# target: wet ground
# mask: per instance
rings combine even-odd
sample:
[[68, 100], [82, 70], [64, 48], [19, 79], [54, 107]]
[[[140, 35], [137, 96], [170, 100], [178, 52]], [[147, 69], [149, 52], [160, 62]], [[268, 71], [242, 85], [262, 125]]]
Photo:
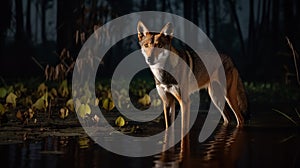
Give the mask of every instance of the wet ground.
[[[67, 120], [58, 122], [52, 121], [47, 124], [33, 125], [21, 125], [9, 124], [5, 125], [0, 128], [0, 167], [120, 167], [124, 168], [129, 167], [143, 168], [154, 167], [300, 167], [300, 139], [299, 128], [288, 120], [275, 112], [269, 107], [259, 107], [251, 109], [253, 112], [250, 120], [244, 128], [238, 129], [232, 126], [226, 127], [219, 126], [211, 136], [203, 143], [198, 143], [198, 137], [205, 115], [202, 113], [198, 116], [196, 124], [192, 129], [187, 139], [184, 148], [180, 143], [167, 151], [154, 156], [144, 157], [128, 157], [122, 156], [109, 152], [93, 142], [86, 134], [74, 116]], [[136, 133], [140, 136], [152, 134], [163, 129], [163, 124], [160, 122], [154, 122], [149, 125], [140, 126], [140, 131]]]

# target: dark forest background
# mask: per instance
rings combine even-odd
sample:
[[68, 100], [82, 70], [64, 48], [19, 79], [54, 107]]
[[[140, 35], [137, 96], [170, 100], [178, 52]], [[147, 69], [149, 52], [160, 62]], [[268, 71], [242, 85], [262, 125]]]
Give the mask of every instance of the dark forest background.
[[287, 76], [296, 77], [296, 69], [299, 65], [293, 55], [286, 38], [288, 37], [294, 47], [294, 51], [299, 51], [300, 45], [300, 1], [296, 0], [125, 0], [21, 0], [3, 0], [0, 8], [0, 62], [0, 73], [1, 79], [25, 77], [30, 76], [43, 76], [45, 67], [49, 65], [54, 66], [59, 63], [62, 51], [66, 51], [75, 60], [80, 49], [85, 40], [100, 26], [117, 17], [134, 12], [147, 10], [168, 12], [182, 16], [199, 26], [210, 38], [218, 50], [231, 56], [242, 74], [242, 78], [247, 81], [266, 81], [287, 82]]

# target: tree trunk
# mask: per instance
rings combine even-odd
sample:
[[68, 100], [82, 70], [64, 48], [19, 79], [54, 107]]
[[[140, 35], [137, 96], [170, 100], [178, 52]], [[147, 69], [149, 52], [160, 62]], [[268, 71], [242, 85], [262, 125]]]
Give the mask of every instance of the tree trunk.
[[166, 12], [166, 1], [168, 0], [162, 0], [161, 4], [162, 3], [161, 11], [162, 10], [164, 12]]
[[245, 47], [242, 33], [240, 24], [237, 14], [234, 1], [232, 0], [228, 0], [231, 10], [231, 12], [235, 21], [238, 33], [239, 38], [241, 45], [241, 47], [242, 55], [246, 56], [245, 55]]
[[16, 8], [15, 7], [16, 13], [16, 31], [15, 38], [16, 42], [18, 42], [23, 41], [24, 37], [24, 29], [23, 12], [23, 5], [22, 0], [15, 0], [15, 4]]
[[11, 9], [12, 11], [11, 6], [12, 8], [11, 0], [5, 0], [0, 4], [2, 4], [0, 8], [0, 18], [1, 22], [0, 27], [0, 55], [3, 55], [1, 54], [2, 48], [3, 47], [6, 37], [6, 32], [10, 26], [12, 14]]
[[[57, 50], [59, 54], [63, 48], [72, 49], [73, 46], [74, 48], [75, 40], [75, 31], [79, 29], [79, 25], [76, 24], [76, 21], [81, 13], [80, 14], [81, 10], [79, 9], [82, 3], [81, 0], [58, 0], [57, 3]], [[73, 11], [77, 11], [79, 13], [77, 13]]]
[[199, 25], [198, 18], [199, 20], [198, 15], [199, 17], [198, 12], [199, 12], [198, 9], [198, 0], [193, 0], [193, 23], [198, 26]]
[[205, 19], [206, 33], [209, 38], [210, 36], [210, 23], [209, 8], [209, 0], [205, 0]]
[[27, 7], [26, 11], [27, 9], [26, 13], [27, 11], [26, 18], [26, 34], [27, 38], [31, 41], [32, 40], [32, 36], [31, 21], [31, 0], [28, 0], [27, 3]]
[[191, 8], [192, 0], [184, 0], [184, 15], [185, 19], [192, 21], [191, 12]]
[[46, 30], [46, 8], [47, 2], [46, 0], [42, 0], [41, 3], [41, 31], [42, 43], [45, 43], [47, 41]]
[[279, 0], [273, 0], [272, 13], [272, 32], [274, 40], [273, 39], [274, 43], [274, 47], [277, 48], [279, 47], [278, 40], [279, 42]]
[[[247, 57], [248, 59], [252, 58], [255, 52], [254, 49], [255, 30], [255, 26], [254, 23], [255, 25], [254, 14], [254, 0], [249, 0], [249, 17], [248, 34], [248, 44]], [[252, 62], [251, 60], [250, 62]]]
[[212, 16], [211, 14], [212, 22], [213, 22], [211, 28], [210, 33], [211, 31], [211, 35], [214, 41], [214, 45], [218, 48], [221, 48], [220, 43], [220, 39], [218, 39], [220, 34], [219, 27], [221, 24], [219, 23], [221, 19], [219, 18], [221, 17], [220, 14], [220, 7], [221, 5], [220, 0], [213, 0], [212, 3]]
[[283, 1], [284, 13], [284, 24], [285, 28], [284, 26], [285, 33], [289, 38], [293, 38], [291, 40], [294, 41], [293, 39], [294, 38], [293, 35], [293, 26], [294, 28], [293, 19], [294, 18], [293, 11], [293, 2], [290, 0], [285, 0]]

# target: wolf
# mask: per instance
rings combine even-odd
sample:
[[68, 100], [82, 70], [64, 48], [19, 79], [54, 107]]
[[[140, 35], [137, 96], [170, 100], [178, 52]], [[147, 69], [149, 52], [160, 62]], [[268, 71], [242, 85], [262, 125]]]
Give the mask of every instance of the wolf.
[[[166, 130], [175, 119], [175, 102], [177, 101], [181, 107], [182, 117], [181, 123], [183, 127], [187, 128], [189, 123], [190, 109], [190, 94], [198, 90], [206, 88], [214, 105], [217, 107], [221, 114], [223, 119], [223, 125], [228, 125], [230, 116], [228, 112], [219, 106], [218, 101], [214, 95], [213, 87], [209, 84], [211, 80], [203, 62], [200, 57], [199, 57], [194, 53], [184, 49], [176, 48], [172, 43], [173, 33], [174, 29], [172, 24], [168, 23], [162, 28], [160, 32], [150, 32], [143, 22], [139, 21], [137, 25], [138, 41], [141, 48], [142, 55], [144, 56], [146, 62], [149, 66], [155, 80], [157, 90], [160, 97], [162, 99], [164, 112], [165, 124]], [[224, 68], [226, 79], [225, 99], [232, 111], [236, 119], [237, 127], [243, 126], [244, 122], [244, 118], [247, 108], [247, 100], [244, 86], [237, 69], [228, 55], [220, 55], [221, 61]], [[188, 86], [190, 73], [182, 68], [182, 64], [178, 61], [179, 57], [189, 66], [190, 70], [194, 75], [197, 81], [197, 87], [188, 87], [180, 88], [178, 80], [185, 86]], [[173, 76], [162, 69], [169, 64], [177, 73]]]

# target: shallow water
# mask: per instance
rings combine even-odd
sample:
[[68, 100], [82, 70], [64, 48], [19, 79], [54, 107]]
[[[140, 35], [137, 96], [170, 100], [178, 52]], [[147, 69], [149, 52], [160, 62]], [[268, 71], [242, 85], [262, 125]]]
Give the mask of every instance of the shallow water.
[[[15, 127], [1, 128], [0, 135], [0, 167], [28, 167], [32, 168], [49, 167], [102, 167], [106, 168], [115, 167], [129, 168], [170, 167], [176, 168], [181, 167], [252, 167], [300, 167], [300, 139], [299, 128], [292, 125], [278, 125], [279, 121], [283, 122], [281, 117], [276, 120], [276, 114], [259, 113], [259, 115], [254, 114], [254, 118], [249, 125], [241, 129], [233, 127], [225, 127], [219, 126], [211, 136], [203, 143], [198, 143], [198, 138], [201, 127], [201, 124], [195, 125], [183, 141], [165, 152], [153, 156], [145, 157], [128, 157], [122, 156], [109, 152], [93, 142], [85, 133], [82, 128], [75, 127], [59, 129], [35, 128], [23, 128]], [[199, 115], [197, 119], [196, 123], [203, 123], [203, 116]], [[268, 124], [261, 125], [265, 120], [269, 120]], [[147, 135], [147, 130], [143, 133]], [[161, 122], [158, 127], [162, 126]], [[272, 120], [267, 119], [272, 117]]]
[[205, 143], [199, 143], [197, 140], [198, 135], [196, 130], [192, 130], [188, 138], [185, 138], [186, 144], [182, 146], [180, 143], [167, 151], [157, 155], [143, 158], [133, 158], [121, 156], [107, 151], [96, 144], [91, 140], [82, 132], [77, 136], [58, 134], [54, 134], [42, 137], [39, 139], [7, 143], [0, 145], [0, 153], [1, 167], [144, 167], [142, 168], [151, 167], [300, 167], [300, 141], [299, 130], [292, 128], [252, 128], [250, 127], [241, 129], [231, 128], [219, 127], [211, 137]]

